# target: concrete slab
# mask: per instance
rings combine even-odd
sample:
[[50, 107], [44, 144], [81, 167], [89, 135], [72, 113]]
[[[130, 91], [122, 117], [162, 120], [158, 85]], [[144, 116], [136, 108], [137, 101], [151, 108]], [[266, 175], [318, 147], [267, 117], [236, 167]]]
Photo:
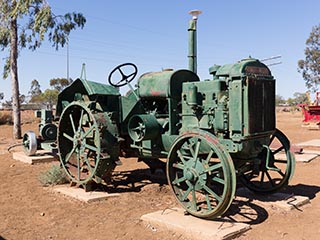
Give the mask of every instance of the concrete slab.
[[[302, 152], [304, 153], [296, 154], [295, 155], [296, 162], [309, 162], [313, 160], [314, 159], [319, 156], [318, 154], [314, 153], [308, 153]], [[284, 153], [279, 153], [275, 156], [277, 156], [277, 159], [282, 160], [286, 160], [286, 154]]]
[[53, 191], [60, 193], [69, 197], [71, 197], [78, 200], [83, 201], [88, 203], [97, 201], [104, 200], [111, 197], [116, 197], [120, 195], [120, 194], [115, 193], [111, 194], [106, 192], [99, 192], [95, 191], [89, 192], [85, 192], [85, 190], [77, 187], [63, 186], [59, 185], [61, 186], [57, 186], [53, 187]]
[[23, 152], [14, 152], [12, 153], [13, 159], [18, 160], [25, 163], [31, 164], [35, 164], [49, 162], [55, 161], [57, 160], [56, 158], [51, 152], [43, 150], [39, 150], [35, 156], [28, 156]]
[[154, 229], [170, 230], [183, 236], [197, 240], [218, 240], [234, 238], [236, 236], [250, 229], [250, 225], [242, 223], [233, 222], [220, 220], [218, 221], [206, 220], [194, 217], [190, 215], [184, 215], [184, 210], [180, 208], [175, 208], [171, 209], [167, 209], [163, 211], [159, 211], [152, 213], [147, 214], [142, 216], [141, 219], [150, 226]]
[[320, 139], [314, 139], [312, 140], [296, 144], [297, 146], [308, 147], [320, 147]]
[[303, 149], [303, 152], [301, 153], [310, 154], [315, 154], [319, 156], [320, 156], [320, 150], [310, 149]]
[[300, 196], [283, 193], [276, 193], [268, 195], [263, 195], [263, 196], [252, 193], [251, 191], [245, 188], [241, 188], [237, 190], [237, 194], [235, 195], [245, 198], [249, 199], [253, 199], [252, 202], [263, 207], [271, 209], [279, 209], [287, 211], [298, 208], [311, 202], [309, 198], [304, 196]]

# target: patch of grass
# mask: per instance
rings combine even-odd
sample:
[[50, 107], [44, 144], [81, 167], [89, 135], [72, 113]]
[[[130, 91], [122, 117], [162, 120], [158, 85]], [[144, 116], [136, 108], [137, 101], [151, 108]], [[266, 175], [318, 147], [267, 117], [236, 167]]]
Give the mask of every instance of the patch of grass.
[[0, 111], [0, 125], [7, 124], [13, 124], [13, 122], [12, 113], [10, 112]]
[[66, 173], [59, 167], [61, 166], [53, 165], [52, 165], [50, 169], [48, 171], [40, 173], [40, 174], [38, 178], [40, 182], [43, 186], [50, 186], [67, 183], [68, 181]]

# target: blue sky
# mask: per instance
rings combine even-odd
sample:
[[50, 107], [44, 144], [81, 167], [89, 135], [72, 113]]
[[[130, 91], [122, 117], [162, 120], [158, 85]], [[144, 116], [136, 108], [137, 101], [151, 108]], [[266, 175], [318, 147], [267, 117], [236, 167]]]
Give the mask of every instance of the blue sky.
[[[164, 68], [172, 68], [177, 69], [188, 68], [188, 22], [191, 17], [188, 12], [193, 9], [199, 9], [203, 11], [198, 20], [198, 73], [201, 79], [210, 79], [208, 68], [215, 64], [221, 65], [238, 61], [249, 56], [260, 59], [281, 55], [281, 59], [265, 62], [269, 63], [281, 61], [279, 65], [270, 66], [272, 73], [277, 81], [277, 93], [287, 98], [292, 97], [294, 92], [305, 92], [306, 90], [301, 74], [297, 72], [297, 61], [304, 58], [305, 42], [314, 26], [320, 23], [319, 13], [320, 1], [313, 0], [274, 0], [264, 1], [244, 0], [240, 1], [232, 0], [221, 1], [207, 0], [163, 0], [159, 1], [143, 0], [119, 0], [115, 1], [107, 0], [47, 0], [56, 14], [75, 11], [83, 13], [88, 20], [83, 30], [77, 30], [71, 33], [69, 40], [70, 77], [74, 79], [80, 76], [82, 63], [86, 63], [86, 71], [87, 79], [98, 82], [107, 83], [107, 77], [109, 73], [116, 65], [127, 62], [131, 62], [137, 65], [139, 70], [138, 76], [151, 71], [158, 71]], [[53, 78], [67, 77], [67, 52], [65, 47], [56, 52], [49, 42], [44, 42], [42, 47], [34, 52], [25, 49], [20, 53], [19, 62], [20, 93], [27, 95], [30, 88], [30, 84], [33, 79], [37, 79], [40, 83], [42, 90], [49, 88], [49, 80]], [[9, 78], [1, 81], [0, 92], [4, 92], [6, 100], [11, 97], [11, 83]], [[5, 53], [1, 52], [0, 64], [2, 68]]]

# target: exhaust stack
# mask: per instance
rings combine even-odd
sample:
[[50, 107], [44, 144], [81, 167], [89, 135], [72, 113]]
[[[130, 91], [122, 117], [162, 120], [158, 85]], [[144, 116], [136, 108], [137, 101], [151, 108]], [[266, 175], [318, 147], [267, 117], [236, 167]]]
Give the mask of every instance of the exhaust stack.
[[193, 73], [197, 73], [197, 38], [196, 27], [198, 16], [203, 12], [199, 10], [193, 10], [188, 13], [193, 16], [189, 23], [189, 29], [188, 27], [189, 35], [189, 56], [188, 54], [189, 62], [189, 70], [195, 72]]

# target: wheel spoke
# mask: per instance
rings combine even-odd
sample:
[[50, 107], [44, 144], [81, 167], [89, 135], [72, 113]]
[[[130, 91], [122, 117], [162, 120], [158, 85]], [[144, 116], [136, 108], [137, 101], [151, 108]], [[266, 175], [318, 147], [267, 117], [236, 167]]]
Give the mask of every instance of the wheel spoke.
[[265, 172], [263, 170], [261, 173], [260, 184], [261, 187], [264, 181]]
[[172, 184], [177, 185], [182, 182], [187, 180], [184, 176], [180, 178], [176, 178], [172, 183]]
[[281, 171], [276, 171], [283, 177], [285, 177], [285, 173], [284, 173], [280, 170]]
[[[211, 172], [217, 169], [222, 167], [222, 163], [217, 163], [219, 164], [215, 164], [205, 169], [204, 173]], [[201, 172], [200, 174], [202, 174]]]
[[275, 187], [275, 182], [274, 184], [273, 180], [270, 175], [269, 172], [266, 171], [265, 173], [266, 173], [268, 179], [272, 186], [273, 187]]
[[205, 163], [209, 163], [211, 158], [212, 158], [212, 156], [214, 152], [215, 151], [211, 150], [210, 151], [205, 161], [207, 162]]
[[78, 180], [80, 180], [80, 170], [81, 172], [80, 165], [80, 150], [77, 154], [77, 172]]
[[95, 152], [98, 152], [98, 148], [94, 146], [92, 146], [86, 143], [85, 145], [84, 143], [85, 148], [86, 148]]
[[197, 211], [197, 203], [196, 194], [195, 187], [193, 184], [192, 193], [192, 201], [194, 210]]
[[271, 153], [273, 153], [275, 155], [279, 152], [283, 150], [284, 148], [284, 146], [281, 146], [281, 147]]
[[80, 131], [82, 127], [83, 117], [84, 110], [82, 109], [81, 108], [81, 113], [79, 121], [78, 131], [79, 129]]
[[188, 196], [192, 190], [193, 188], [193, 187], [187, 180], [186, 182], [188, 186], [188, 189], [186, 190], [182, 196], [182, 200], [185, 201], [188, 197]]
[[203, 189], [211, 195], [219, 202], [223, 201], [222, 200], [222, 198], [209, 188], [209, 187], [205, 185], [204, 184]]
[[77, 132], [76, 131], [75, 125], [72, 117], [72, 114], [69, 114], [70, 121], [72, 126], [73, 133]]
[[64, 131], [63, 135], [64, 137], [72, 142], [73, 142], [74, 138], [70, 136], [66, 133]]
[[189, 149], [192, 156], [193, 158], [195, 156], [195, 152], [193, 148], [194, 144], [191, 140], [191, 138], [189, 139], [188, 140], [189, 145], [188, 143], [188, 149]]
[[198, 140], [195, 147], [194, 155], [193, 158], [194, 156], [194, 161], [196, 161], [198, 157], [199, 154], [200, 144], [201, 143], [199, 139]]
[[94, 172], [93, 171], [93, 169], [90, 163], [90, 162], [87, 157], [86, 154], [82, 157], [84, 157], [84, 160], [89, 169], [90, 173]]
[[67, 156], [65, 160], [65, 163], [68, 163], [72, 155], [77, 147], [78, 146], [74, 146], [71, 151], [67, 154]]
[[281, 163], [286, 164], [289, 162], [286, 160], [282, 160], [276, 159], [272, 162], [277, 163]]
[[184, 165], [185, 163], [186, 165], [186, 161], [184, 160], [184, 156], [179, 149], [178, 151], [177, 149], [177, 154], [180, 159]]
[[206, 195], [206, 200], [208, 208], [208, 210], [212, 211], [210, 210], [212, 210], [212, 206], [210, 201], [209, 194], [208, 193], [204, 194]]
[[270, 139], [269, 145], [269, 147], [275, 138], [276, 136], [277, 135], [273, 134]]
[[216, 176], [212, 178], [212, 180], [219, 183], [223, 185], [226, 183], [225, 180]]
[[95, 128], [95, 126], [93, 125], [87, 130], [89, 131], [87, 131], [82, 135], [82, 139], [86, 138]]
[[175, 168], [182, 170], [184, 170], [184, 165], [180, 163], [174, 163], [171, 165]]

